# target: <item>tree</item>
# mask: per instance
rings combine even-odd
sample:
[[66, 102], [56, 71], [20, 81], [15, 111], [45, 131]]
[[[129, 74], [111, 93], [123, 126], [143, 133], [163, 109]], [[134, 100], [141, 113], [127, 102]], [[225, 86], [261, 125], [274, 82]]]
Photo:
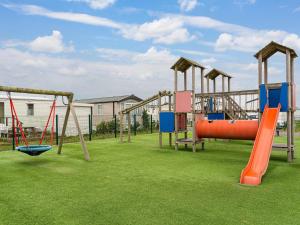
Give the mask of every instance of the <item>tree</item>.
[[148, 129], [149, 127], [150, 122], [149, 117], [149, 115], [145, 109], [144, 109], [142, 113], [142, 121], [144, 129]]

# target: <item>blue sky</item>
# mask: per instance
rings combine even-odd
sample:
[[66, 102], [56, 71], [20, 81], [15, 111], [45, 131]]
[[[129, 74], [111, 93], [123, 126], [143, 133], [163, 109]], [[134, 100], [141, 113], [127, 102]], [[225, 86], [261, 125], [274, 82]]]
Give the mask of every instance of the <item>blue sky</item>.
[[[160, 90], [173, 89], [173, 77], [170, 67], [181, 55], [200, 62], [210, 69], [214, 67], [233, 75], [232, 85], [234, 90], [257, 88], [257, 63], [253, 54], [266, 44], [273, 40], [293, 48], [299, 52], [300, 48], [300, 29], [297, 23], [300, 19], [300, 2], [295, 0], [286, 1], [256, 0], [166, 0], [162, 1], [156, 0], [57, 0], [47, 1], [27, 0], [17, 1], [1, 0], [0, 5], [0, 77], [3, 85], [8, 85], [65, 90], [73, 90], [78, 98], [129, 94], [133, 93], [141, 97], [147, 97]], [[276, 82], [285, 78], [284, 55], [276, 55], [270, 64], [270, 80]], [[300, 67], [296, 60], [296, 75]]]

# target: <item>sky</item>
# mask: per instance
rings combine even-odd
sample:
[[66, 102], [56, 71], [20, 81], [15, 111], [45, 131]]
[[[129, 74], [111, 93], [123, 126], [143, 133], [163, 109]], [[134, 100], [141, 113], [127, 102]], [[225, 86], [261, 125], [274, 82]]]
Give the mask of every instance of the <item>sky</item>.
[[[5, 85], [58, 90], [74, 91], [76, 99], [132, 94], [143, 98], [151, 96], [161, 90], [173, 90], [173, 73], [170, 68], [180, 56], [197, 61], [207, 67], [206, 73], [213, 67], [232, 75], [232, 90], [257, 89], [257, 60], [252, 56], [272, 40], [295, 49], [296, 52], [300, 53], [300, 2], [296, 0], [165, 0], [55, 0], [48, 1], [30, 0], [0, 0], [0, 73], [1, 85]], [[269, 63], [270, 82], [278, 82], [285, 81], [285, 56], [277, 53]], [[300, 80], [297, 76], [300, 66], [296, 58], [295, 67], [295, 76], [297, 84]], [[196, 82], [199, 91], [200, 80], [198, 75]], [[221, 82], [217, 82], [219, 91]], [[300, 106], [300, 98], [296, 104]]]

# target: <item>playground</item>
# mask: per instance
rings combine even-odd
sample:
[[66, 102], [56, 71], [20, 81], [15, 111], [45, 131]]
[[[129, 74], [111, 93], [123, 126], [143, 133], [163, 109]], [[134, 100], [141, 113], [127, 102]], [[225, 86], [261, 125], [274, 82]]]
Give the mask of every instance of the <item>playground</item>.
[[[207, 151], [195, 154], [183, 148], [179, 151], [175, 151], [171, 148], [160, 149], [157, 144], [157, 134], [135, 136], [133, 143], [125, 143], [121, 145], [115, 138], [86, 143], [91, 155], [92, 161], [88, 163], [83, 160], [80, 150], [80, 144], [66, 144], [64, 154], [58, 157], [54, 151], [46, 153], [37, 158], [11, 152], [1, 152], [1, 202], [0, 206], [1, 224], [60, 224], [165, 224], [271, 224], [297, 224], [300, 218], [299, 201], [300, 176], [298, 172], [300, 165], [298, 158], [292, 164], [288, 164], [284, 152], [272, 152], [268, 172], [265, 176], [263, 184], [255, 188], [238, 184], [241, 167], [245, 166], [252, 148], [252, 141], [232, 141], [225, 144], [221, 141], [213, 141], [206, 143]], [[283, 137], [276, 141], [283, 142]], [[299, 137], [295, 144], [300, 144]]]
[[[250, 90], [231, 90], [232, 76], [218, 69], [212, 69], [206, 73], [203, 64], [181, 57], [171, 67], [174, 73], [174, 91], [160, 91], [153, 96], [120, 111], [118, 118], [114, 116], [115, 127], [119, 122], [119, 137], [115, 138], [91, 141], [91, 133], [88, 140], [83, 134], [73, 102], [74, 93], [57, 91], [0, 86], [0, 91], [7, 93], [11, 115], [11, 138], [13, 151], [2, 151], [0, 156], [2, 192], [0, 206], [1, 224], [60, 224], [268, 224], [271, 219], [273, 224], [296, 224], [300, 217], [298, 188], [300, 189], [299, 161], [296, 157], [296, 147], [300, 140], [297, 136], [298, 125], [295, 121], [296, 101], [294, 74], [294, 59], [298, 56], [293, 49], [271, 41], [254, 56], [258, 61], [258, 89]], [[26, 123], [20, 119], [13, 93], [32, 94], [54, 96], [41, 136], [33, 142], [30, 137], [25, 128]], [[159, 129], [157, 133], [132, 136], [132, 127], [136, 131], [136, 111], [144, 109], [150, 104], [156, 107], [159, 113]], [[286, 60], [286, 79], [279, 83], [270, 83], [268, 73], [268, 59], [277, 52], [285, 54]], [[58, 134], [55, 121], [56, 102], [60, 96], [66, 108], [60, 138]], [[65, 144], [66, 130], [71, 117], [75, 125], [79, 139], [79, 143]], [[286, 126], [277, 135], [278, 119], [280, 114], [286, 116]], [[221, 92], [217, 91], [217, 77], [221, 77]], [[200, 93], [196, 93], [196, 85], [200, 87]], [[47, 135], [49, 140], [45, 145], [44, 140]], [[201, 78], [196, 83], [196, 75]], [[182, 75], [183, 85], [179, 82]], [[88, 130], [92, 133], [92, 125]]]

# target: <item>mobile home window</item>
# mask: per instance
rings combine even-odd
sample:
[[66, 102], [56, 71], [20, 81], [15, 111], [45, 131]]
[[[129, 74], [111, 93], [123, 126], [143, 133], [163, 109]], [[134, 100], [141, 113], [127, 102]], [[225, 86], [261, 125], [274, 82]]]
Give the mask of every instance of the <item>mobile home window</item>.
[[34, 114], [34, 104], [27, 104], [27, 115], [29, 116], [33, 116]]
[[103, 115], [103, 109], [101, 104], [99, 104], [98, 107], [98, 115]]

